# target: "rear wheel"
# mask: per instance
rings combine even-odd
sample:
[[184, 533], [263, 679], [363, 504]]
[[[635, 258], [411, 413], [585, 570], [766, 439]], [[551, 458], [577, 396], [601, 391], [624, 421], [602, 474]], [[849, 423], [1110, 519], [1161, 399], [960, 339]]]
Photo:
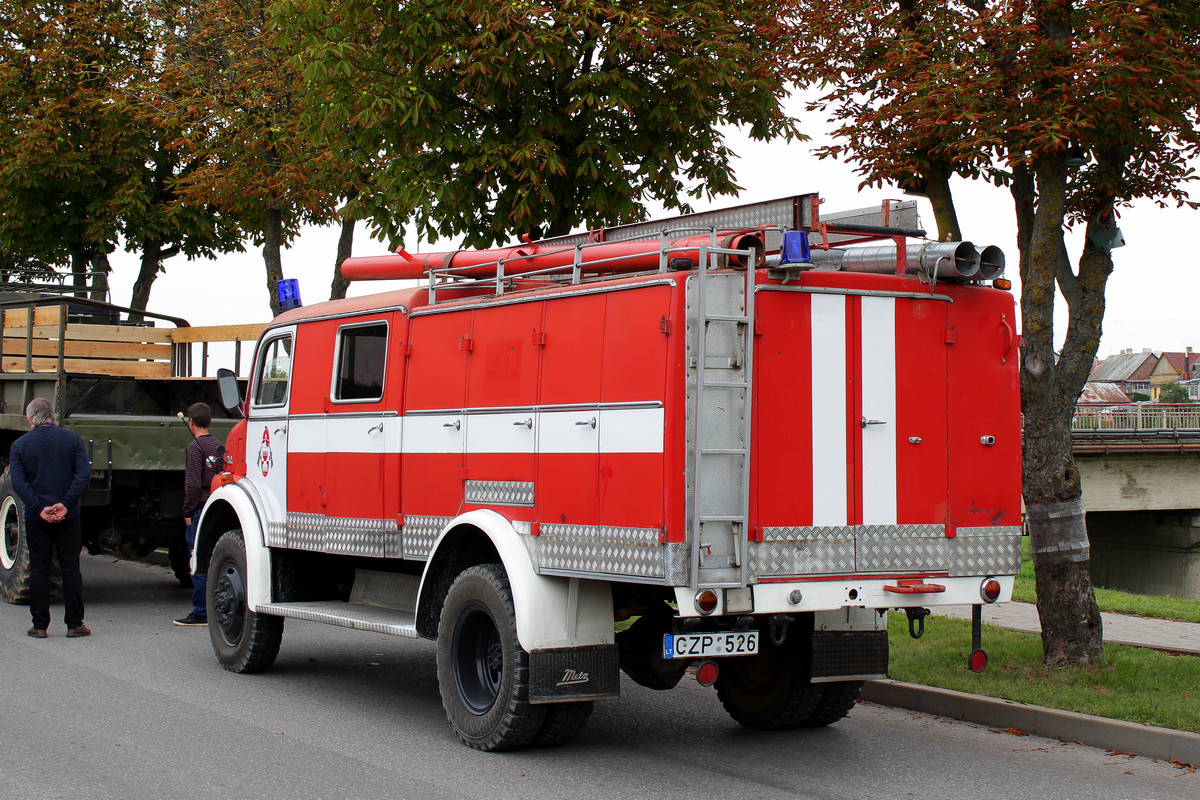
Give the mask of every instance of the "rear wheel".
[[812, 713], [804, 720], [803, 725], [809, 727], [818, 727], [833, 724], [846, 716], [855, 706], [863, 685], [863, 681], [840, 681], [820, 684], [820, 697]]
[[590, 701], [548, 704], [546, 708], [546, 716], [541, 729], [531, 744], [543, 747], [555, 747], [570, 741], [582, 731], [591, 715], [594, 703]]
[[[484, 751], [512, 749], [533, 743], [542, 731], [548, 713], [546, 705], [534, 706], [529, 701], [529, 657], [518, 641], [513, 600], [508, 580], [501, 565], [489, 564], [469, 568], [461, 572], [449, 589], [439, 622], [437, 646], [437, 672], [444, 708], [453, 727], [465, 744]], [[548, 730], [547, 744], [554, 738]]]
[[773, 644], [766, 636], [758, 655], [722, 659], [716, 685], [718, 696], [729, 715], [742, 726], [757, 730], [783, 730], [804, 726], [814, 713], [822, 696], [821, 686], [811, 684], [809, 677], [809, 650], [802, 635], [789, 635], [782, 645]]
[[0, 548], [0, 596], [7, 602], [15, 604], [27, 604], [29, 600], [29, 557], [25, 527], [25, 507], [13, 490], [9, 472], [6, 468], [0, 479], [0, 523], [2, 540]]
[[223, 534], [214, 548], [208, 569], [207, 600], [210, 637], [219, 660], [228, 670], [238, 673], [255, 673], [265, 671], [274, 663], [280, 646], [283, 628], [283, 618], [255, 613], [249, 609], [246, 576], [246, 559], [244, 539], [241, 530], [235, 529]]

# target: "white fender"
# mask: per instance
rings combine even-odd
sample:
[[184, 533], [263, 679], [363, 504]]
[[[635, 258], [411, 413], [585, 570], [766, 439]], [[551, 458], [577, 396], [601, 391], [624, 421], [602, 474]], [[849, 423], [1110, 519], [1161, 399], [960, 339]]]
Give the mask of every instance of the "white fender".
[[[214, 542], [225, 531], [205, 531], [205, 518], [210, 509], [221, 503], [229, 505], [238, 518], [245, 545], [246, 559], [247, 602], [251, 610], [257, 611], [260, 604], [271, 602], [270, 558], [264, 537], [262, 507], [252, 483], [243, 480], [220, 487], [211, 495], [202, 512], [198, 525], [197, 542], [201, 535], [214, 537]], [[196, 554], [200, 548], [196, 546], [191, 557], [191, 569], [196, 570]]]
[[[550, 649], [615, 644], [611, 589], [607, 582], [538, 575], [534, 570], [529, 551], [511, 522], [494, 511], [485, 509], [466, 513], [456, 518], [443, 529], [432, 549], [427, 565], [432, 564], [443, 547], [452, 547], [453, 530], [463, 525], [473, 526], [489, 537], [499, 554], [510, 583], [515, 607], [518, 638], [526, 652]], [[431, 599], [426, 595], [428, 568], [422, 578], [417, 607], [422, 608]]]

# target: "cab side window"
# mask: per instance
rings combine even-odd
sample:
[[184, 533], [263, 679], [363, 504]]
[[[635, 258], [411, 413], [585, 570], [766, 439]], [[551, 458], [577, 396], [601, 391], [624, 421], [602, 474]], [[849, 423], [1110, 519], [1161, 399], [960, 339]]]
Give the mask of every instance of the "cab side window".
[[291, 374], [292, 336], [286, 335], [274, 339], [266, 343], [262, 350], [256, 374], [253, 404], [257, 406], [273, 406], [282, 405], [287, 401], [289, 383]]
[[388, 326], [386, 322], [381, 321], [371, 323], [342, 327], [338, 333], [333, 395], [335, 401], [377, 401], [382, 399], [385, 370]]

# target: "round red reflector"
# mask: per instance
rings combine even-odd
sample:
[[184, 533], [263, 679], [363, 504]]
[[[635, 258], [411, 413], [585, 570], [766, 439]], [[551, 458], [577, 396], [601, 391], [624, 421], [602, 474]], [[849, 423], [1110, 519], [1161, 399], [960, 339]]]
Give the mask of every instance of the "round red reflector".
[[973, 672], [977, 673], [981, 672], [986, 668], [988, 658], [986, 652], [981, 649], [976, 649], [971, 652], [968, 657], [968, 668]]
[[698, 683], [703, 686], [712, 686], [715, 682], [719, 673], [719, 668], [715, 661], [707, 660], [698, 665], [696, 672], [696, 678]]
[[1001, 593], [1001, 586], [999, 581], [993, 578], [983, 580], [980, 589], [981, 597], [985, 602], [992, 603], [996, 601]]
[[695, 607], [701, 614], [706, 615], [712, 614], [716, 609], [718, 605], [718, 597], [715, 591], [708, 589], [697, 592], [695, 599]]

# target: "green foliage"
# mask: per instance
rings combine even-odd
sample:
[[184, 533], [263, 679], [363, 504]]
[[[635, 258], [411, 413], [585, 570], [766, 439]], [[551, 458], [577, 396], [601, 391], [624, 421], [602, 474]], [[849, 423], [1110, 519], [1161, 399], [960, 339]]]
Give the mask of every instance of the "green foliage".
[[[866, 183], [940, 183], [945, 192], [929, 196], [941, 223], [954, 211], [946, 175], [984, 176], [1010, 189], [1017, 218], [1022, 322], [1023, 495], [1028, 506], [1075, 501], [1081, 490], [1072, 452], [1069, 420], [1092, 365], [1100, 338], [1106, 283], [1114, 267], [1110, 242], [1120, 208], [1139, 198], [1197, 206], [1188, 196], [1188, 184], [1197, 178], [1188, 162], [1200, 154], [1200, 5], [1193, 2], [1145, 3], [1079, 0], [793, 0], [797, 46], [796, 79], [824, 90], [812, 107], [831, 115], [839, 142], [821, 152], [855, 162]], [[1064, 579], [1042, 582], [1043, 602], [1058, 612], [1043, 621], [1053, 661], [1097, 661], [1103, 650], [1097, 631], [1085, 624], [1096, 608], [1085, 563], [1073, 563]], [[1085, 225], [1084, 244], [1077, 265], [1071, 264], [1063, 230], [1073, 222]], [[1061, 344], [1054, 332], [1054, 305], [1059, 294], [1067, 302], [1069, 325]], [[1038, 518], [1030, 521], [1031, 536], [1043, 537], [1046, 526]]]
[[1152, 399], [1150, 396], [1139, 392], [1133, 392], [1130, 396], [1130, 400], [1135, 403], [1148, 401]]
[[144, 142], [125, 105], [111, 102], [114, 91], [141, 54], [141, 33], [136, 10], [127, 10], [117, 0], [80, 0], [76, 2], [37, 2], [33, 0], [12, 0], [4, 5], [0, 30], [0, 240], [8, 257], [44, 265], [61, 265], [114, 249], [118, 229], [112, 209], [128, 179], [138, 170]]
[[545, 4], [524, 0], [412, 0], [277, 0], [274, 18], [318, 102], [307, 109], [323, 140], [336, 150], [353, 153], [374, 179], [361, 188], [355, 209], [395, 242], [406, 219], [413, 218], [424, 236], [464, 237], [467, 246], [488, 246], [524, 229], [536, 236], [559, 235], [576, 227], [628, 222], [652, 199], [672, 208], [686, 208], [685, 196], [729, 194], [737, 190], [722, 133], [723, 125], [746, 125], [756, 139], [796, 133], [780, 106], [784, 94], [783, 60], [772, 50], [781, 32], [778, 3], [746, 0], [689, 2], [582, 0]]
[[1187, 160], [1200, 148], [1196, 102], [1200, 89], [1200, 6], [1193, 3], [1116, 3], [1109, 0], [910, 0], [900, 3], [877, 0], [795, 0], [797, 34], [810, 45], [799, 49], [797, 78], [827, 88], [812, 109], [827, 112], [838, 125], [837, 142], [820, 152], [854, 161], [868, 185], [922, 175], [942, 163], [961, 176], [986, 175], [1001, 185], [1009, 183], [1016, 164], [1032, 165], [1046, 156], [1064, 160], [1072, 147], [1090, 158], [1086, 168], [1069, 173], [1069, 215], [1086, 222], [1097, 194], [1114, 197], [1121, 203], [1144, 197], [1190, 204], [1185, 183], [1195, 179]]
[[1195, 712], [1196, 698], [1200, 692], [1200, 657], [1176, 656], [1148, 649], [1109, 644], [1102, 664], [1094, 666], [1059, 668], [1043, 666], [1040, 637], [985, 625], [982, 642], [990, 661], [983, 673], [970, 673], [965, 664], [971, 642], [970, 621], [945, 618], [928, 619], [924, 637], [915, 641], [908, 635], [905, 615], [893, 612], [888, 619], [891, 660], [888, 676], [898, 680], [1163, 727], [1200, 732], [1200, 719]]
[[123, 237], [127, 249], [143, 253], [144, 291], [139, 303], [137, 289], [131, 306], [142, 308], [163, 259], [180, 252], [192, 258], [240, 248], [241, 232], [236, 219], [214, 213], [211, 207], [180, 203], [173, 183], [191, 168], [173, 145], [180, 131], [149, 118], [139, 90], [152, 81], [163, 52], [156, 46], [159, 29], [148, 3], [89, 0], [52, 3], [16, 0], [0, 34], [0, 237], [9, 259], [22, 263], [20, 274], [45, 282], [55, 269], [87, 262], [95, 255], [110, 253]]
[[305, 223], [325, 224], [334, 218], [337, 199], [349, 189], [345, 176], [350, 165], [327, 148], [316, 146], [301, 111], [306, 101], [303, 82], [290, 61], [291, 55], [269, 22], [269, 0], [193, 0], [185, 3], [149, 0], [155, 18], [156, 66], [137, 91], [148, 121], [170, 138], [170, 152], [186, 166], [170, 183], [182, 206], [208, 209], [219, 218], [234, 220], [254, 243], [263, 247], [269, 301], [273, 312], [278, 312], [275, 285], [283, 276], [280, 250]]
[[1182, 404], [1192, 402], [1185, 387], [1177, 383], [1172, 382], [1162, 386], [1159, 393], [1158, 402], [1168, 404]]

